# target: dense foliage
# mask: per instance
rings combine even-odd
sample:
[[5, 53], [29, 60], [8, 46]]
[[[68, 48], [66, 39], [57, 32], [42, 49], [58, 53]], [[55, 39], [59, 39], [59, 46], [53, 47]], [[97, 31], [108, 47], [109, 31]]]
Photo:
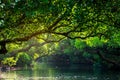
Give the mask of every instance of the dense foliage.
[[19, 53], [17, 57], [18, 61], [17, 59], [16, 65], [21, 67], [30, 66], [31, 62], [32, 64], [32, 59], [28, 54], [24, 53]]
[[[77, 39], [72, 44], [75, 42], [75, 46], [79, 49], [86, 50], [90, 48], [94, 48], [94, 50], [92, 49], [89, 50], [96, 51], [95, 54], [91, 54], [96, 57], [96, 55], [100, 57], [102, 60], [115, 65], [119, 65], [120, 64], [119, 57], [120, 55], [118, 51], [120, 45], [120, 26], [119, 28], [120, 22], [120, 0], [68, 0], [0, 0], [0, 55], [5, 54], [9, 56], [9, 57], [14, 56], [18, 53], [23, 52], [31, 53], [30, 54], [32, 57], [35, 53], [41, 55], [39, 56], [44, 56], [49, 55], [55, 52], [56, 48], [60, 48], [61, 44], [57, 43], [54, 42], [59, 42], [67, 38], [72, 39]], [[69, 50], [64, 50], [65, 46], [61, 47], [64, 51], [66, 53], [72, 54], [74, 51], [73, 52], [69, 46]], [[113, 50], [116, 49], [117, 51], [113, 51], [113, 53], [109, 50]], [[106, 49], [108, 53], [104, 52], [104, 50], [102, 49]], [[81, 40], [85, 40], [87, 42], [85, 42]], [[64, 43], [64, 44], [69, 45], [69, 44]], [[89, 45], [90, 47], [87, 46]], [[105, 54], [102, 53], [107, 53]]]

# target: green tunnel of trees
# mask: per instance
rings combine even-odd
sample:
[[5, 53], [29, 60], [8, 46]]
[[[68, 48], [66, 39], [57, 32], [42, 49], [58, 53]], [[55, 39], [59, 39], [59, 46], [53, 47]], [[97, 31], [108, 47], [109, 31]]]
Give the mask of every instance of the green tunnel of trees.
[[[60, 53], [66, 54], [73, 58], [74, 54], [77, 54], [78, 58], [80, 56], [78, 55], [85, 57], [85, 58], [89, 58], [94, 62], [100, 62], [112, 66], [110, 65], [120, 66], [120, 12], [120, 0], [67, 0], [0, 0], [0, 60], [1, 64], [6, 64], [10, 66], [16, 65], [17, 64], [21, 65], [21, 60], [25, 59], [25, 61], [29, 61], [24, 64], [28, 64], [32, 63], [32, 60], [36, 60], [38, 57], [42, 57], [47, 56], [54, 54], [62, 54]], [[75, 61], [80, 61], [76, 59]]]

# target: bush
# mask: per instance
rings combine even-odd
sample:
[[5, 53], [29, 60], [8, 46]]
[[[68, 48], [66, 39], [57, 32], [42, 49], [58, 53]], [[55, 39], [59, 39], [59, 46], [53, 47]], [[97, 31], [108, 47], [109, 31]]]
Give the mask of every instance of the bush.
[[17, 60], [18, 58], [16, 65], [21, 67], [30, 66], [30, 65], [32, 62], [32, 58], [26, 53], [20, 53], [19, 55], [18, 53]]
[[10, 66], [10, 67], [16, 65], [16, 59], [15, 61], [14, 57], [7, 57], [9, 58], [5, 58], [2, 60], [2, 64]]

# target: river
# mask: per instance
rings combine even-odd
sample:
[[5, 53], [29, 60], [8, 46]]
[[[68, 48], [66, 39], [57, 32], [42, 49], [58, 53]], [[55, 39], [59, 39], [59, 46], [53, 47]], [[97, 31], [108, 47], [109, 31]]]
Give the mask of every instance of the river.
[[101, 71], [87, 70], [78, 69], [74, 69], [70, 68], [71, 69], [65, 68], [63, 69], [53, 68], [47, 65], [43, 64], [35, 64], [37, 65], [32, 68], [27, 68], [27, 67], [23, 69], [14, 71], [0, 72], [0, 76], [4, 79], [0, 79], [1, 80], [120, 80], [120, 74], [119, 72], [107, 71], [108, 72], [104, 71], [105, 72]]

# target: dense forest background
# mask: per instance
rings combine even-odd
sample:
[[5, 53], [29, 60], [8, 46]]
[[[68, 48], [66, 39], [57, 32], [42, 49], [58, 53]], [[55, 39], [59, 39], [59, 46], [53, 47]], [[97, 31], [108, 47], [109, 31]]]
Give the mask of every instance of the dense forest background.
[[57, 66], [59, 67], [66, 66], [68, 67], [73, 64], [81, 65], [86, 64], [91, 65], [95, 68], [110, 69], [114, 69], [118, 70], [120, 67], [120, 0], [0, 0], [0, 65], [17, 66], [22, 66], [20, 67], [33, 65], [36, 61], [40, 62], [44, 61], [45, 62], [52, 62], [52, 64]]

